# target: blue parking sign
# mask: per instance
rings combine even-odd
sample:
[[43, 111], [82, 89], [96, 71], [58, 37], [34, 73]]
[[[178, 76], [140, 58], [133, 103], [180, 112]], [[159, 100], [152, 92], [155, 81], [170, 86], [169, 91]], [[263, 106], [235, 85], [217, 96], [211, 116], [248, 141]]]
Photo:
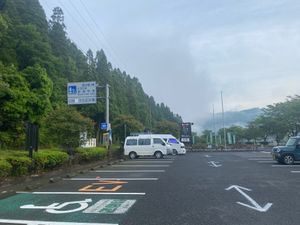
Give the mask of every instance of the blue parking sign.
[[102, 122], [101, 124], [100, 122], [100, 129], [103, 130], [107, 130], [107, 123], [106, 122]]
[[74, 86], [69, 86], [68, 89], [68, 93], [71, 94], [76, 94], [77, 93], [77, 89], [76, 85], [72, 85]]

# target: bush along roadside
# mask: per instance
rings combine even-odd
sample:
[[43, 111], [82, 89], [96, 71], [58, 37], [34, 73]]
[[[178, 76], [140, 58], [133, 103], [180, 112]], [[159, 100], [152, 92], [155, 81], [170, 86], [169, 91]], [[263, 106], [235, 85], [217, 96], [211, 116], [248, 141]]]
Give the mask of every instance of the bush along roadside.
[[[74, 155], [69, 155], [66, 151], [59, 149], [49, 149], [39, 150], [38, 152], [34, 152], [32, 159], [28, 157], [26, 151], [15, 151], [9, 150], [0, 152], [0, 179], [3, 178], [15, 176], [15, 177], [27, 175], [33, 172], [40, 172], [52, 170], [59, 168], [63, 166], [67, 166], [71, 164], [82, 164], [97, 161], [106, 160], [108, 156], [108, 150], [104, 147], [96, 147], [94, 148], [78, 148], [74, 151]], [[116, 153], [120, 150], [118, 149], [112, 148], [112, 155], [116, 157]]]
[[107, 152], [106, 148], [102, 147], [98, 147], [94, 148], [79, 148], [75, 150], [75, 155], [74, 160], [78, 162], [79, 163], [84, 163], [99, 160], [105, 160], [107, 157]]

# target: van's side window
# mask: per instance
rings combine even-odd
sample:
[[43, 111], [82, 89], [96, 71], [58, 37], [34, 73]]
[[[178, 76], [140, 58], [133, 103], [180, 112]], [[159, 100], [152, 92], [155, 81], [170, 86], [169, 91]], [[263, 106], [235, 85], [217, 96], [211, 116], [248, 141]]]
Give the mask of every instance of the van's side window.
[[176, 139], [172, 138], [170, 138], [168, 142], [171, 143], [179, 144], [178, 143], [178, 141]]
[[128, 139], [126, 143], [127, 146], [130, 146], [137, 145], [137, 139]]
[[159, 138], [153, 138], [153, 143], [156, 144], [163, 144], [163, 141]]
[[149, 139], [139, 139], [138, 141], [138, 145], [150, 145], [151, 144], [151, 140]]

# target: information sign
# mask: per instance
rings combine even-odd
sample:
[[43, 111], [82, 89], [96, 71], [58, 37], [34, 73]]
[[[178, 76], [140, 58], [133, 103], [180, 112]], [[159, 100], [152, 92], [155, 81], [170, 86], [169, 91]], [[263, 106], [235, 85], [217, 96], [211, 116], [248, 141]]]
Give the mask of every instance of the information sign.
[[181, 123], [180, 136], [180, 141], [186, 144], [192, 144], [192, 135], [191, 126], [193, 123], [188, 122], [186, 123]]
[[108, 127], [106, 122], [102, 122], [101, 124], [100, 122], [100, 129], [103, 130], [107, 130]]
[[68, 105], [88, 104], [95, 104], [97, 100], [96, 95], [96, 82], [92, 81], [94, 82], [80, 82], [68, 83], [68, 89], [67, 87], [68, 95]]

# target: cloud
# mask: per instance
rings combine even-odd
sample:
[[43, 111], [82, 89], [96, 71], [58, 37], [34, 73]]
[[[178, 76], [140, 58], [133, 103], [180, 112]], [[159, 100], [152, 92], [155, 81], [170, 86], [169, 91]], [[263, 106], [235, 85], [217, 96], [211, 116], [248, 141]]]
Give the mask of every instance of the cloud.
[[203, 35], [202, 34], [193, 36], [191, 43], [194, 57], [203, 65], [207, 67], [210, 73], [212, 74], [211, 79], [216, 81], [218, 88], [224, 90], [229, 100], [229, 104], [227, 109], [235, 108], [235, 105], [244, 105], [244, 108], [258, 106], [263, 106], [278, 101], [283, 100], [287, 95], [296, 94], [298, 90], [290, 81], [300, 83], [300, 77], [298, 76], [300, 69], [300, 64], [298, 63], [300, 59], [300, 31], [298, 24], [291, 24], [288, 26], [276, 26], [252, 29], [246, 28], [245, 27], [220, 29], [214, 30]]
[[[116, 53], [112, 52], [107, 46], [94, 40], [94, 35], [80, 20], [69, 1], [51, 1], [41, 0], [43, 5], [58, 5], [63, 2], [66, 9], [66, 23], [70, 37], [84, 50], [90, 48], [94, 50], [103, 47], [110, 61], [133, 76], [138, 77], [148, 95], [152, 95], [159, 102], [164, 102], [175, 112], [181, 114], [186, 121], [197, 121], [208, 116], [214, 103], [216, 111], [221, 111], [220, 102], [220, 92], [223, 91], [226, 110], [263, 106], [284, 100], [286, 96], [298, 93], [300, 80], [300, 25], [299, 18], [300, 2], [296, 0], [251, 0], [247, 1], [229, 0], [206, 0], [144, 1], [132, 0], [128, 1], [108, 0], [99, 1], [95, 0], [83, 1], [90, 11], [92, 16], [101, 28], [101, 33], [95, 26], [92, 31], [100, 37], [104, 34]], [[75, 6], [80, 7], [80, 1], [71, 0]], [[89, 21], [89, 15], [81, 10], [82, 15]], [[118, 64], [115, 58], [121, 59]]]

